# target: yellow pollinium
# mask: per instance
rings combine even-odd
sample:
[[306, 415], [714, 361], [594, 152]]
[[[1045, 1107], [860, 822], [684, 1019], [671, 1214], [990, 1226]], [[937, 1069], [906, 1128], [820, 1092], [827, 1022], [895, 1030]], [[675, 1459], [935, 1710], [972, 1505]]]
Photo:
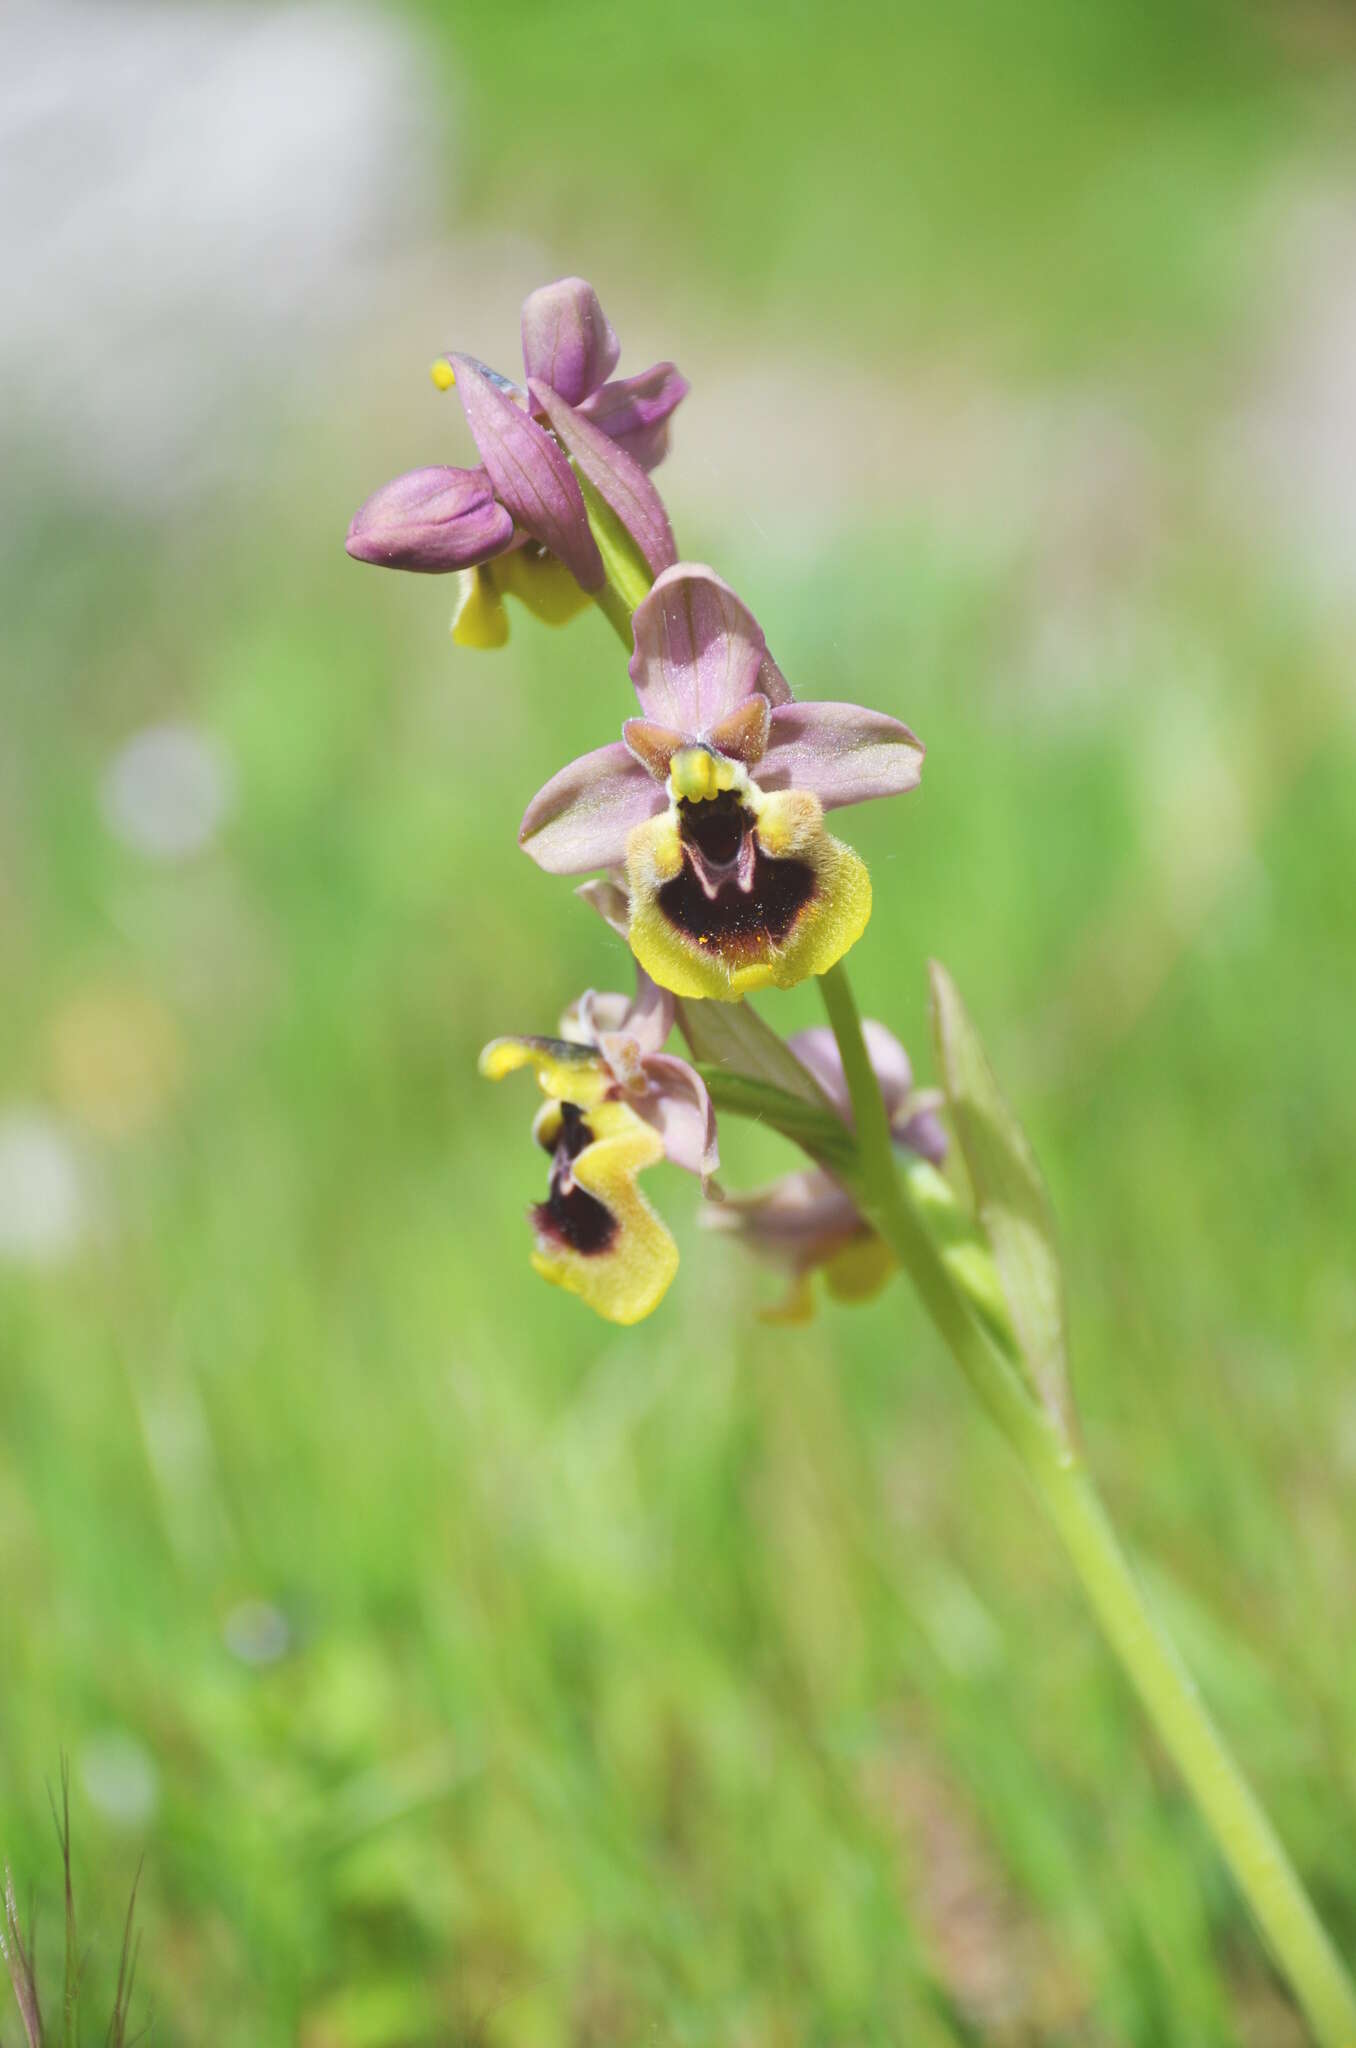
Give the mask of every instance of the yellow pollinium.
[[682, 801], [707, 801], [738, 787], [747, 779], [740, 765], [706, 747], [694, 746], [681, 749], [672, 756], [670, 767], [670, 789], [675, 799]]
[[456, 378], [452, 365], [441, 357], [430, 366], [430, 375], [434, 386], [441, 392], [455, 387]]

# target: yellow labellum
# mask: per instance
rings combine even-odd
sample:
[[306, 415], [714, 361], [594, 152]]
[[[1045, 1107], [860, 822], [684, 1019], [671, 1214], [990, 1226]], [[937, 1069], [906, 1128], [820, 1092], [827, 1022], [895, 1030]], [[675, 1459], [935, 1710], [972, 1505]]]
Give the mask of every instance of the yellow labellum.
[[486, 563], [458, 572], [458, 598], [451, 629], [454, 643], [460, 646], [484, 650], [497, 648], [506, 644], [509, 637], [509, 622], [502, 598]]
[[638, 1186], [637, 1173], [663, 1159], [661, 1137], [622, 1102], [603, 1103], [588, 1113], [593, 1140], [571, 1163], [576, 1184], [603, 1204], [618, 1226], [612, 1242], [604, 1253], [581, 1253], [554, 1237], [540, 1232], [531, 1260], [539, 1276], [575, 1295], [607, 1320], [628, 1327], [657, 1309], [677, 1272], [679, 1256], [675, 1240]]
[[861, 936], [870, 917], [872, 896], [869, 874], [858, 854], [823, 830], [821, 805], [813, 795], [796, 790], [765, 795], [749, 785], [749, 802], [756, 810], [759, 846], [770, 858], [799, 860], [811, 873], [814, 889], [781, 938], [750, 930], [725, 936], [689, 933], [675, 924], [660, 905], [660, 891], [681, 874], [684, 856], [675, 808], [633, 829], [627, 843], [626, 869], [631, 903], [629, 942], [641, 966], [663, 987], [682, 997], [734, 1001], [765, 987], [788, 988], [833, 966]]

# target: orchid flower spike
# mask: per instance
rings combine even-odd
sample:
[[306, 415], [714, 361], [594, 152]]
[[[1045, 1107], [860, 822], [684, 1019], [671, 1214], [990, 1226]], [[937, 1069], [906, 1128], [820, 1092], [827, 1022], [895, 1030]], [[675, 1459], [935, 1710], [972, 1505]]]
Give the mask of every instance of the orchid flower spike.
[[[811, 1168], [791, 1172], [759, 1190], [702, 1205], [698, 1220], [704, 1227], [738, 1236], [759, 1259], [788, 1275], [789, 1289], [783, 1299], [760, 1313], [767, 1322], [800, 1323], [812, 1318], [815, 1306], [811, 1275], [821, 1270], [829, 1296], [844, 1303], [874, 1298], [895, 1270], [894, 1255], [866, 1222], [849, 1194], [823, 1170]], [[880, 1086], [896, 1147], [939, 1165], [945, 1156], [948, 1141], [936, 1114], [937, 1096], [914, 1091], [910, 1060], [901, 1043], [881, 1023], [867, 1019], [863, 1028], [868, 1054]], [[793, 1036], [787, 1043], [846, 1122], [853, 1120], [841, 1059], [831, 1030], [818, 1027]]]
[[670, 418], [689, 386], [671, 363], [661, 363], [636, 376], [610, 382], [620, 346], [591, 285], [569, 277], [531, 293], [522, 312], [523, 386], [469, 356], [452, 351], [434, 364], [434, 381], [441, 389], [456, 388], [484, 466], [469, 470], [435, 466], [404, 474], [376, 491], [354, 515], [346, 543], [349, 554], [363, 562], [427, 573], [462, 572], [453, 635], [460, 645], [501, 646], [509, 635], [503, 597], [511, 593], [547, 623], [562, 623], [581, 609], [604, 582], [604, 567], [589, 521], [581, 479], [617, 514], [655, 576], [675, 560], [676, 551], [665, 510], [647, 475], [667, 451]]
[[530, 1211], [535, 1234], [532, 1265], [541, 1276], [579, 1296], [605, 1319], [624, 1325], [637, 1322], [657, 1308], [677, 1272], [678, 1254], [674, 1239], [638, 1187], [638, 1173], [665, 1158], [699, 1176], [705, 1189], [719, 1162], [714, 1112], [704, 1083], [690, 1064], [662, 1050], [673, 1024], [673, 999], [641, 972], [635, 999], [589, 991], [565, 1014], [561, 1038], [503, 1037], [490, 1042], [480, 1056], [481, 1072], [493, 1080], [530, 1065], [546, 1098], [533, 1124], [533, 1136], [551, 1155], [548, 1195]]
[[679, 563], [661, 574], [634, 616], [634, 652], [629, 668], [643, 714], [624, 723], [621, 739], [576, 760], [552, 778], [528, 805], [519, 842], [545, 870], [563, 874], [624, 869], [630, 900], [628, 938], [641, 968], [678, 996], [734, 1000], [765, 986], [787, 987], [830, 968], [859, 938], [870, 916], [872, 887], [863, 861], [824, 829], [825, 809], [909, 791], [919, 780], [924, 748], [906, 726], [885, 714], [841, 702], [796, 703], [756, 621], [735, 593], [709, 568]]

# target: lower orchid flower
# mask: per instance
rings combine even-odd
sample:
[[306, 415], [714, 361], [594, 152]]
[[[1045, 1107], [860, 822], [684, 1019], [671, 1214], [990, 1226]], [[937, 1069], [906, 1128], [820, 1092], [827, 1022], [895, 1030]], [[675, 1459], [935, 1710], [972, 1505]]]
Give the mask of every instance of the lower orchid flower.
[[678, 563], [661, 575], [634, 615], [634, 652], [629, 668], [643, 714], [624, 723], [621, 740], [574, 761], [537, 793], [523, 820], [519, 841], [542, 867], [557, 874], [624, 868], [630, 899], [629, 941], [642, 969], [678, 996], [734, 1000], [766, 986], [788, 987], [835, 964], [860, 936], [870, 916], [871, 886], [864, 862], [823, 827], [825, 809], [908, 791], [919, 781], [924, 748], [908, 728], [890, 716], [845, 702], [796, 703], [756, 621], [734, 592], [709, 568]]
[[522, 307], [522, 349], [526, 382], [522, 386], [468, 355], [450, 352], [433, 366], [439, 389], [456, 388], [482, 460], [479, 468], [426, 467], [398, 477], [374, 493], [353, 517], [346, 544], [350, 556], [372, 564], [426, 573], [462, 573], [453, 636], [462, 645], [494, 648], [509, 637], [504, 597], [511, 594], [546, 623], [564, 623], [604, 585], [605, 572], [584, 499], [585, 484], [605, 501], [633, 539], [653, 576], [674, 561], [676, 552], [667, 516], [647, 474], [666, 453], [670, 417], [689, 387], [670, 362], [629, 378], [609, 381], [620, 347], [591, 285], [570, 277], [533, 292]]
[[638, 1185], [639, 1172], [666, 1159], [700, 1176], [705, 1188], [719, 1163], [714, 1113], [705, 1085], [690, 1064], [662, 1050], [673, 1023], [673, 999], [641, 973], [635, 998], [589, 992], [564, 1016], [561, 1038], [501, 1037], [481, 1052], [481, 1072], [491, 1079], [531, 1066], [546, 1099], [534, 1120], [533, 1135], [551, 1156], [548, 1194], [530, 1212], [536, 1238], [531, 1264], [541, 1276], [577, 1295], [605, 1319], [624, 1325], [641, 1320], [658, 1306], [678, 1270], [678, 1246]]
[[[698, 1218], [705, 1227], [738, 1236], [758, 1258], [784, 1272], [791, 1282], [784, 1298], [761, 1312], [765, 1321], [793, 1323], [807, 1321], [814, 1313], [813, 1273], [821, 1271], [830, 1297], [843, 1302], [865, 1301], [878, 1294], [897, 1267], [894, 1255], [862, 1216], [850, 1194], [825, 1171], [814, 1167], [790, 1172], [760, 1190], [703, 1205]], [[937, 1096], [914, 1091], [911, 1064], [903, 1046], [883, 1024], [866, 1019], [863, 1037], [883, 1097], [895, 1146], [938, 1165], [946, 1155], [947, 1139], [936, 1113]], [[851, 1106], [840, 1054], [832, 1032], [819, 1027], [792, 1036], [786, 1043], [846, 1123], [852, 1124]]]

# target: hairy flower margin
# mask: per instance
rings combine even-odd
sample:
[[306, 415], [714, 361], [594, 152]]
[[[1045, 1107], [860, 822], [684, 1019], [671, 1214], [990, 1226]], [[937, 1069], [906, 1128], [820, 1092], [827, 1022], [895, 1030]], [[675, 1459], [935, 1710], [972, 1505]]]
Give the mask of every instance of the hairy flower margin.
[[[591, 285], [570, 277], [532, 292], [522, 309], [522, 383], [457, 350], [434, 363], [434, 384], [457, 391], [482, 462], [476, 469], [426, 468], [395, 479], [368, 498], [350, 524], [348, 552], [368, 564], [461, 576], [453, 638], [465, 646], [498, 647], [508, 636], [505, 595], [559, 625], [595, 599], [631, 632], [628, 672], [638, 707], [615, 737], [565, 765], [529, 802], [519, 831], [520, 846], [549, 874], [598, 877], [580, 890], [624, 936], [636, 960], [636, 997], [584, 995], [554, 1036], [501, 1036], [484, 1049], [480, 1069], [492, 1079], [531, 1068], [543, 1094], [532, 1134], [550, 1158], [545, 1197], [531, 1207], [534, 1269], [616, 1323], [634, 1323], [658, 1306], [677, 1272], [678, 1248], [638, 1181], [665, 1159], [701, 1177], [704, 1218], [791, 1275], [790, 1311], [804, 1313], [816, 1268], [839, 1299], [862, 1298], [882, 1283], [892, 1263], [848, 1192], [818, 1167], [750, 1196], [726, 1197], [713, 1180], [719, 1157], [710, 1095], [693, 1065], [665, 1051], [678, 999], [736, 1004], [757, 990], [788, 987], [832, 969], [866, 929], [872, 886], [861, 856], [825, 828], [825, 812], [916, 788], [925, 750], [900, 720], [851, 702], [796, 700], [754, 614], [711, 567], [680, 561], [668, 516], [649, 475], [667, 452], [670, 418], [689, 387], [670, 362], [614, 381], [620, 346]], [[930, 1105], [914, 1096], [907, 1055], [883, 1026], [873, 1026], [872, 1049], [900, 1142], [935, 1160], [945, 1145]], [[830, 1032], [793, 1038], [790, 1049], [844, 1120], [847, 1095]]]
[[495, 1081], [523, 1068], [533, 1069], [544, 1098], [531, 1133], [550, 1158], [547, 1196], [529, 1211], [536, 1241], [531, 1264], [543, 1278], [577, 1295], [609, 1321], [632, 1324], [656, 1309], [676, 1274], [679, 1254], [673, 1238], [638, 1186], [638, 1173], [666, 1159], [700, 1177], [704, 1189], [720, 1163], [715, 1116], [706, 1086], [692, 1065], [662, 1050], [674, 1023], [674, 998], [638, 969], [636, 997], [588, 992], [564, 1015], [559, 1038], [505, 1036], [490, 1042], [480, 1056], [481, 1072]]

